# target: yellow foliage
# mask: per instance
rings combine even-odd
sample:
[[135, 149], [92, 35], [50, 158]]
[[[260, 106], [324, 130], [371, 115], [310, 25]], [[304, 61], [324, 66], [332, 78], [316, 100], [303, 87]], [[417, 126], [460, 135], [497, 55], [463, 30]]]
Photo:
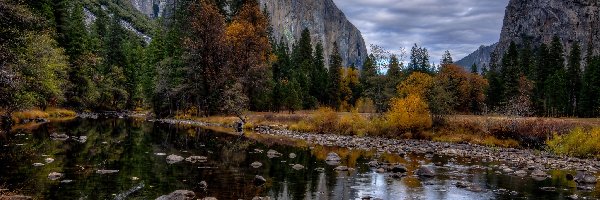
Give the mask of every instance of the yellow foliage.
[[428, 107], [427, 103], [418, 95], [411, 94], [404, 98], [397, 99], [393, 99], [391, 103], [391, 108], [386, 114], [386, 118], [391, 128], [397, 129], [397, 133], [412, 132], [421, 132], [432, 127], [432, 121]]
[[373, 100], [372, 100], [369, 98], [362, 98], [358, 99], [355, 106], [359, 113], [375, 113], [376, 111], [376, 109]]
[[577, 128], [571, 131], [570, 133], [563, 135], [554, 134], [553, 138], [547, 141], [548, 148], [553, 152], [558, 154], [571, 156], [582, 157], [600, 157], [600, 128], [597, 127], [587, 131], [582, 128]]
[[326, 107], [322, 107], [324, 108], [319, 108], [313, 115], [312, 119], [311, 120], [317, 132], [322, 133], [328, 133], [336, 131], [336, 127], [338, 122], [338, 115], [333, 109]]
[[359, 114], [357, 110], [355, 108], [350, 115], [343, 115], [340, 119], [338, 123], [338, 130], [339, 130], [341, 134], [356, 135], [361, 136], [365, 136], [368, 130], [369, 121], [366, 118]]
[[407, 80], [404, 81], [397, 87], [400, 97], [406, 97], [410, 95], [415, 95], [424, 98], [429, 91], [433, 85], [434, 81], [433, 77], [427, 74], [419, 72], [414, 72], [409, 76]]

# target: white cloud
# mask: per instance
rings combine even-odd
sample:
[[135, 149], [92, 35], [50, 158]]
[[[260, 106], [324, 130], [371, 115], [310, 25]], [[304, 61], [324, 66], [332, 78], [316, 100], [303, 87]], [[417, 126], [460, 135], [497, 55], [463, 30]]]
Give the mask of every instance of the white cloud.
[[410, 49], [414, 43], [429, 49], [432, 61], [438, 63], [441, 56], [445, 50], [450, 50], [456, 61], [474, 51], [481, 45], [489, 45], [498, 42], [504, 16], [504, 11], [509, 0], [333, 0], [340, 9], [345, 13], [347, 17], [362, 33], [366, 43], [378, 45], [394, 52], [401, 47]]

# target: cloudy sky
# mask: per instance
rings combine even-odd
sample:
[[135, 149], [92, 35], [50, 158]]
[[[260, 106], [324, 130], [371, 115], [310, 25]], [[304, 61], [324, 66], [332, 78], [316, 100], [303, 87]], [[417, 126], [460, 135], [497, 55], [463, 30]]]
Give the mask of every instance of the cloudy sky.
[[403, 46], [408, 52], [414, 44], [428, 48], [433, 62], [438, 63], [444, 51], [449, 49], [455, 61], [456, 61], [471, 53], [481, 45], [489, 45], [498, 42], [505, 10], [509, 0], [333, 0], [346, 15], [349, 20], [361, 31], [367, 45], [372, 44], [378, 45], [396, 53]]

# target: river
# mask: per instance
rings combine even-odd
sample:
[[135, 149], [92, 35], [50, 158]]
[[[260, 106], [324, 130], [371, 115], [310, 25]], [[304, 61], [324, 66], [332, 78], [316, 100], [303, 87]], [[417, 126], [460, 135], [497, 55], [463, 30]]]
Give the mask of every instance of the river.
[[[567, 179], [567, 175], [575, 172], [554, 170], [547, 172], [551, 177], [544, 180], [535, 180], [528, 176], [519, 176], [499, 172], [496, 167], [501, 163], [485, 162], [476, 159], [435, 155], [416, 154], [398, 155], [344, 148], [309, 145], [304, 142], [256, 135], [248, 137], [227, 133], [228, 129], [216, 130], [193, 127], [180, 127], [168, 124], [150, 122], [139, 119], [77, 119], [64, 122], [52, 122], [39, 125], [22, 127], [0, 136], [0, 194], [12, 193], [30, 196], [36, 199], [154, 199], [177, 190], [190, 190], [196, 194], [196, 198], [213, 197], [220, 199], [251, 199], [258, 196], [275, 199], [375, 199], [565, 199], [572, 197], [600, 198], [600, 191], [593, 185], [586, 189], [577, 189], [575, 182]], [[376, 167], [370, 167], [368, 163], [374, 160], [383, 163], [400, 163], [409, 171], [402, 177], [395, 177], [390, 173], [377, 171]], [[348, 171], [338, 171], [335, 165], [328, 165], [325, 159], [332, 151], [342, 158], [340, 165], [352, 168]], [[171, 155], [184, 157], [203, 156], [194, 163], [185, 160], [168, 163], [166, 158]], [[414, 171], [425, 165], [436, 174], [430, 178], [416, 176]], [[255, 178], [258, 174], [266, 179], [265, 184], [256, 184]]]

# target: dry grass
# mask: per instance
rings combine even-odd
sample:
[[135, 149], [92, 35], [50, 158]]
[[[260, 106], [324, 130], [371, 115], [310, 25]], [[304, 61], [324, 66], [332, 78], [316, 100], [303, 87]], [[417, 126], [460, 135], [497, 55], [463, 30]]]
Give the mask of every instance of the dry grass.
[[18, 124], [22, 123], [26, 120], [29, 120], [43, 118], [49, 118], [50, 115], [47, 113], [43, 111], [39, 110], [28, 110], [26, 111], [16, 112], [12, 114], [11, 118], [14, 123]]
[[50, 108], [45, 111], [39, 110], [40, 109], [35, 109], [17, 112], [12, 113], [11, 117], [12, 121], [16, 124], [20, 124], [28, 120], [42, 119], [40, 118], [47, 119], [63, 119], [72, 118], [76, 116], [76, 112], [70, 110], [58, 108]]
[[[424, 139], [447, 142], [460, 143], [466, 142], [476, 144], [499, 147], [516, 147], [520, 146], [539, 147], [544, 146], [547, 140], [551, 138], [555, 133], [559, 135], [566, 134], [578, 127], [586, 129], [594, 127], [600, 127], [600, 119], [558, 118], [520, 118], [500, 116], [487, 116], [459, 115], [447, 116], [445, 122], [432, 129], [415, 132], [398, 133], [385, 118], [379, 115], [368, 113], [346, 112], [334, 112], [328, 108], [308, 111], [300, 111], [293, 114], [287, 113], [278, 113], [256, 112], [248, 113], [248, 122], [244, 128], [253, 129], [258, 126], [278, 126], [294, 131], [320, 133], [331, 133], [347, 135], [370, 136], [411, 139]], [[178, 116], [177, 119], [188, 119], [224, 125], [232, 125], [239, 118], [227, 116], [200, 117]]]

